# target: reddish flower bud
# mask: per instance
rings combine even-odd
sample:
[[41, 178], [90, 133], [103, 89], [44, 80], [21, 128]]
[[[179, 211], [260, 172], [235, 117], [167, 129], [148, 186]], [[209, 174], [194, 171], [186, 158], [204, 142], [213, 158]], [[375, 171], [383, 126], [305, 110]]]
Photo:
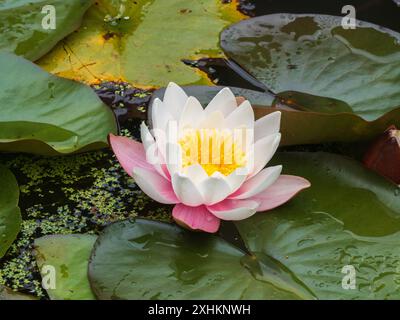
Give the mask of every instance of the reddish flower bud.
[[365, 166], [375, 171], [393, 181], [397, 184], [400, 184], [400, 131], [396, 127], [392, 125], [374, 142], [366, 153], [363, 160]]

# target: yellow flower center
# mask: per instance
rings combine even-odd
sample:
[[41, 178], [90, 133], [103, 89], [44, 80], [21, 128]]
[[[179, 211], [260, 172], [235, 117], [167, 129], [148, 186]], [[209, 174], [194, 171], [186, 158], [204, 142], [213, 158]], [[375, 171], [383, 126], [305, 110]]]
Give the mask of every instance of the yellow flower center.
[[178, 141], [182, 149], [182, 160], [183, 168], [199, 163], [210, 177], [215, 172], [219, 172], [224, 175], [227, 176], [233, 172], [238, 168], [245, 166], [246, 162], [245, 158], [245, 154], [242, 147], [243, 143], [240, 137], [228, 130], [210, 129], [190, 129], [185, 131], [183, 137]]

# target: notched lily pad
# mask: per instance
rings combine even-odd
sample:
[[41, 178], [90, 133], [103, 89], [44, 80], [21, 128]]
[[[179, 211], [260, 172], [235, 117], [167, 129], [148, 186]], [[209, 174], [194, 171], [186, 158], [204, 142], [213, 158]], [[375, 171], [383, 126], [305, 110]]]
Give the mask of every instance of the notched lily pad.
[[70, 80], [59, 78], [44, 71], [32, 63], [24, 59], [8, 53], [0, 53], [0, 68], [5, 76], [0, 78], [0, 109], [1, 113], [0, 126], [0, 150], [16, 152], [27, 152], [47, 155], [62, 154], [95, 149], [107, 146], [107, 134], [117, 131], [116, 121], [112, 112], [96, 95], [89, 87]]
[[[85, 12], [92, 4], [94, 0], [22, 0], [18, 1], [12, 0], [3, 0], [0, 4], [0, 51], [14, 53], [33, 61], [37, 60], [54, 47], [59, 41], [79, 27], [82, 17]], [[43, 28], [42, 21], [47, 26], [49, 14], [54, 14], [55, 28]]]

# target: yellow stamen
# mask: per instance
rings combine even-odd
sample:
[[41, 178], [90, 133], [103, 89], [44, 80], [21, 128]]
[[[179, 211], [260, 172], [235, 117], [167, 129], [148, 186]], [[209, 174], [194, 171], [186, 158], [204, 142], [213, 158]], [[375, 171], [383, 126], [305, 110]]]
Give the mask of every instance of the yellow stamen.
[[226, 130], [212, 129], [193, 129], [191, 130], [185, 130], [185, 133], [179, 141], [182, 149], [182, 156], [183, 168], [196, 164], [200, 164], [208, 175], [210, 176], [217, 171], [226, 176], [227, 176], [233, 172], [238, 168], [245, 166], [245, 154], [240, 146], [241, 146], [239, 139], [233, 135], [230, 131]]

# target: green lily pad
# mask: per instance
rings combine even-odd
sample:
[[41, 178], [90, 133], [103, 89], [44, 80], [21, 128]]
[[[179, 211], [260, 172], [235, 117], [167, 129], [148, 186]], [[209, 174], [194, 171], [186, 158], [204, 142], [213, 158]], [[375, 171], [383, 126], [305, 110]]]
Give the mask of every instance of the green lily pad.
[[24, 59], [8, 53], [0, 53], [0, 69], [3, 75], [0, 80], [0, 150], [16, 152], [16, 151], [40, 154], [62, 154], [95, 149], [107, 146], [107, 137], [110, 132], [117, 133], [116, 122], [112, 112], [96, 95], [89, 87], [70, 80], [59, 78], [44, 71], [32, 63]]
[[29, 295], [17, 292], [14, 291], [6, 287], [0, 285], [0, 301], [3, 300], [38, 300], [38, 298], [34, 296]]
[[51, 270], [42, 268], [46, 266], [54, 267], [55, 273], [55, 288], [50, 288], [46, 290], [50, 298], [54, 300], [90, 300], [94, 299], [87, 277], [87, 270], [88, 262], [93, 245], [96, 239], [95, 235], [52, 235], [36, 239], [34, 244], [35, 250], [35, 255], [39, 269], [43, 271], [42, 276], [50, 275]]
[[[85, 12], [92, 4], [93, 0], [21, 0], [17, 1], [13, 0], [3, 0], [0, 4], [0, 51], [14, 53], [33, 61], [37, 60], [54, 47], [59, 41], [79, 27], [82, 17]], [[42, 25], [42, 20], [46, 27], [48, 11], [46, 9], [49, 5], [54, 7], [56, 25], [54, 29], [45, 29]]]
[[174, 225], [160, 222], [137, 219], [136, 222], [130, 221], [117, 222], [105, 229], [96, 242], [89, 265], [89, 278], [95, 294], [99, 299], [300, 299], [312, 299], [313, 297], [292, 274], [288, 274], [275, 260], [264, 257], [248, 256], [220, 238], [207, 234], [199, 234], [184, 230]]
[[96, 83], [100, 81], [126, 81], [138, 86], [162, 86], [171, 81], [181, 84], [210, 83], [207, 77], [182, 63], [181, 59], [194, 59], [204, 57], [219, 57], [223, 55], [218, 45], [218, 37], [221, 30], [228, 25], [245, 17], [236, 11], [235, 4], [223, 4], [219, 1], [211, 0], [172, 0], [168, 1], [158, 0], [139, 0], [135, 1], [115, 0], [98, 0], [96, 5], [90, 8], [84, 18], [82, 25], [77, 32], [66, 38], [51, 52], [39, 61], [39, 65], [54, 74], [88, 83]]
[[13, 174], [5, 167], [0, 164], [0, 258], [2, 258], [16, 238], [20, 230], [22, 220], [20, 210], [18, 206], [19, 198], [19, 188], [16, 180]]
[[[356, 29], [345, 30], [341, 26], [342, 17], [311, 15], [274, 14], [246, 20], [230, 26], [221, 33], [221, 45], [225, 53], [280, 97], [276, 102], [282, 100], [294, 110], [283, 112], [283, 130], [286, 134], [285, 144], [311, 143], [331, 141], [352, 141], [371, 138], [378, 131], [384, 130], [387, 123], [400, 125], [400, 93], [398, 89], [400, 85], [400, 34], [390, 30], [368, 23], [359, 21]], [[294, 121], [307, 125], [292, 126]]]
[[[316, 296], [321, 299], [400, 299], [400, 274], [398, 266], [400, 259], [400, 191], [397, 186], [363, 167], [358, 162], [341, 156], [324, 153], [281, 153], [272, 161], [283, 165], [285, 173], [303, 176], [311, 181], [312, 186], [286, 204], [265, 214], [259, 213], [248, 219], [235, 223], [250, 250], [276, 259], [298, 278]], [[346, 286], [350, 268], [355, 271], [355, 286], [353, 290]], [[345, 286], [341, 287], [344, 280]]]

